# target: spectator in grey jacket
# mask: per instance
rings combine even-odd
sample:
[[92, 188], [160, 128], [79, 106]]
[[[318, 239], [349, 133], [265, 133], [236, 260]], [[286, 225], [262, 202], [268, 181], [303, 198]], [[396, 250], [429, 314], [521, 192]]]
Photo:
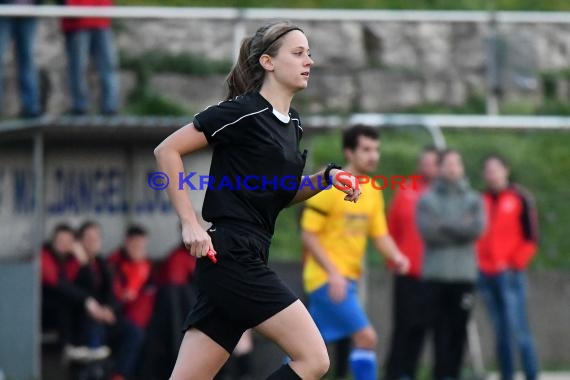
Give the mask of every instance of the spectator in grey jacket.
[[484, 228], [484, 212], [480, 195], [470, 187], [464, 175], [464, 169], [460, 153], [454, 150], [446, 150], [441, 153], [439, 159], [440, 176], [429, 190], [423, 195], [418, 204], [417, 217], [418, 226], [425, 245], [424, 262], [422, 277], [426, 283], [426, 316], [429, 320], [429, 325], [433, 332], [435, 348], [435, 362], [433, 378], [437, 380], [458, 379], [466, 340], [466, 328], [473, 302], [474, 283], [477, 277], [477, 268], [474, 243]]

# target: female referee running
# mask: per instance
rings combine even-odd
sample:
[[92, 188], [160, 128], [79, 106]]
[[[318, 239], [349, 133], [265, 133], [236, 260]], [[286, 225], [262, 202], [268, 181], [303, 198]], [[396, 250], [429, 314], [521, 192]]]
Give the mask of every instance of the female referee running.
[[[191, 254], [199, 258], [196, 270], [198, 301], [184, 323], [185, 334], [171, 378], [175, 380], [190, 380], [212, 379], [227, 359], [245, 330], [252, 327], [279, 345], [292, 360], [276, 371], [267, 379], [319, 379], [328, 371], [329, 360], [323, 339], [306, 309], [298, 299], [267, 265], [269, 247], [278, 213], [288, 205], [308, 199], [329, 184], [329, 174], [333, 179], [338, 172], [336, 165], [330, 163], [325, 171], [309, 177], [313, 186], [300, 186], [306, 153], [300, 154], [299, 147], [302, 131], [299, 115], [290, 106], [294, 94], [306, 87], [313, 62], [306, 36], [300, 28], [287, 22], [275, 22], [261, 27], [253, 36], [243, 40], [238, 61], [226, 79], [229, 89], [226, 100], [197, 114], [192, 122], [165, 139], [154, 151], [161, 170], [171, 178], [178, 178], [178, 173], [185, 172], [181, 157], [209, 145], [213, 147], [210, 175], [214, 178], [207, 191], [203, 207], [203, 218], [213, 224], [206, 232], [198, 222], [187, 193], [172, 186], [166, 189], [181, 221], [183, 241]], [[242, 179], [249, 175], [269, 180], [265, 186], [250, 180], [247, 187], [217, 186], [219, 178]], [[343, 191], [347, 194], [344, 200], [356, 202], [360, 194], [351, 176], [352, 186]], [[211, 248], [216, 251], [217, 264], [205, 257]], [[282, 181], [286, 175], [293, 183]]]

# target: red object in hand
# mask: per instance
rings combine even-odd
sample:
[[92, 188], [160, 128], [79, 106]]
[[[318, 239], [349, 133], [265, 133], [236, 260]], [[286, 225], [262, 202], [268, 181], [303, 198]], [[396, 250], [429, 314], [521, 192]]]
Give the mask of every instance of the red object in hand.
[[217, 263], [216, 252], [214, 250], [210, 249], [207, 253], [207, 255], [210, 261], [215, 264]]

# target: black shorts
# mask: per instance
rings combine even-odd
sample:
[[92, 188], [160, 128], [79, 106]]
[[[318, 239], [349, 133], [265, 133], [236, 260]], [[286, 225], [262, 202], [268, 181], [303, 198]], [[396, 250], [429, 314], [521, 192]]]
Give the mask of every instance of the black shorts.
[[194, 327], [206, 334], [231, 354], [243, 333], [248, 329], [258, 325], [287, 307], [298, 299], [294, 294], [266, 264], [271, 237], [257, 227], [248, 224], [222, 223], [217, 222], [208, 231], [217, 254], [218, 263], [214, 264], [207, 258], [198, 259], [195, 274], [197, 290], [197, 302], [185, 320], [184, 331]]

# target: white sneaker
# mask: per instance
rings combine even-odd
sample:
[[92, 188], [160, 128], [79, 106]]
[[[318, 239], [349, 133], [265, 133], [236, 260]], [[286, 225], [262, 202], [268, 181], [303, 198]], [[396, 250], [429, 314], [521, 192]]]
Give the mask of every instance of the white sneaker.
[[63, 358], [64, 362], [77, 361], [84, 361], [88, 358], [89, 354], [89, 348], [85, 346], [73, 346], [68, 344], [64, 347], [63, 354]]
[[105, 359], [110, 356], [111, 352], [111, 349], [107, 346], [99, 346], [101, 347], [87, 349], [89, 350], [89, 360], [101, 360]]

